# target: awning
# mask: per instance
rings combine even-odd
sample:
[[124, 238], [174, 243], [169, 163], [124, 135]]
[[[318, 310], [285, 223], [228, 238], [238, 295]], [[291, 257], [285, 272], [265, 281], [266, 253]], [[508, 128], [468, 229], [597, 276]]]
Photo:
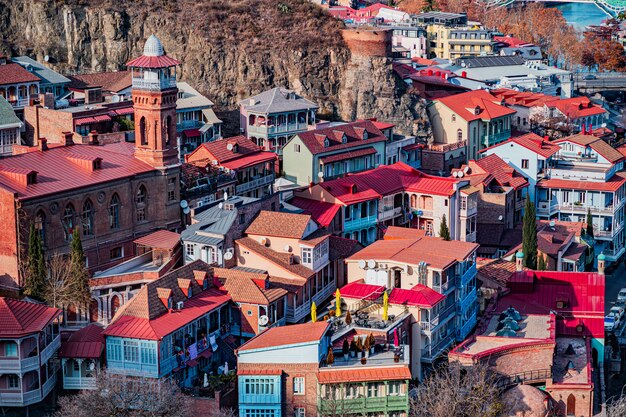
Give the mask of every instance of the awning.
[[125, 115], [134, 114], [134, 109], [133, 107], [130, 107], [126, 108], [116, 109], [115, 112], [118, 115]]
[[82, 117], [84, 118], [79, 118], [75, 119], [75, 124], [78, 125], [85, 125], [94, 123], [98, 122], [92, 117]]
[[199, 137], [201, 136], [201, 132], [197, 129], [186, 129], [188, 130], [184, 130], [183, 132], [187, 138], [194, 137]]
[[209, 358], [213, 355], [213, 354], [210, 349], [206, 348], [205, 350], [198, 354], [198, 357]]
[[96, 121], [97, 122], [103, 122], [110, 121], [111, 119], [111, 117], [107, 115], [97, 115], [99, 116], [94, 116], [94, 118]]
[[218, 124], [223, 122], [217, 117], [212, 109], [203, 109], [202, 112], [208, 124]]

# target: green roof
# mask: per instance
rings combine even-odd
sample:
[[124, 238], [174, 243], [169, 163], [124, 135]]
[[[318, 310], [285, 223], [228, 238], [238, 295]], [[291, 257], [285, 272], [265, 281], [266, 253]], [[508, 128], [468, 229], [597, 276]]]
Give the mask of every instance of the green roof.
[[0, 96], [0, 127], [6, 125], [12, 124], [21, 123], [20, 119], [16, 115], [11, 105], [7, 101], [4, 97]]

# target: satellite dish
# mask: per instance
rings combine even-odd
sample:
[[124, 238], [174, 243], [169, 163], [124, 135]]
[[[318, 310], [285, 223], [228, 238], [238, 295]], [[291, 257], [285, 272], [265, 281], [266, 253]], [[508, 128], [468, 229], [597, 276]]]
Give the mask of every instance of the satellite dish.
[[218, 207], [221, 209], [223, 208], [223, 203], [219, 203]]
[[263, 245], [266, 245], [267, 243], [267, 238], [263, 237], [259, 238], [259, 242]]
[[460, 178], [464, 177], [464, 173], [461, 171], [458, 172], [458, 177]]
[[228, 198], [228, 193], [226, 192], [224, 192], [224, 200], [225, 202]]
[[368, 260], [367, 263], [368, 268], [372, 269], [376, 267], [376, 262], [373, 260]]
[[183, 209], [183, 213], [186, 215], [190, 213], [190, 209], [191, 208], [187, 207]]
[[358, 264], [359, 268], [364, 269], [366, 268], [367, 264], [365, 260], [359, 260]]
[[91, 371], [95, 370], [95, 364], [92, 360], [89, 364], [88, 369]]
[[185, 200], [181, 200], [180, 202], [180, 206], [183, 210], [184, 209], [188, 207], [188, 202]]
[[458, 172], [457, 171], [453, 171], [455, 172], [452, 172], [452, 176], [455, 178], [459, 177], [458, 176]]
[[226, 260], [231, 260], [233, 257], [233, 253], [229, 251], [228, 251], [224, 253], [223, 258]]
[[463, 170], [464, 173], [467, 174], [469, 173], [470, 169], [469, 165], [468, 167], [467, 165]]
[[319, 178], [323, 178], [324, 175], [322, 171], [320, 171], [319, 173], [318, 171], [318, 176]]
[[233, 146], [230, 142], [228, 145], [227, 143], [227, 150], [231, 151], [233, 150]]
[[49, 55], [45, 55], [44, 57], [44, 61], [47, 62], [49, 62]]
[[502, 221], [503, 220], [503, 216], [501, 214], [498, 218], [499, 221]]
[[285, 244], [284, 249], [287, 252], [291, 252], [292, 250], [291, 246], [290, 245], [286, 245]]
[[263, 315], [259, 317], [259, 325], [264, 326], [265, 326], [269, 323], [269, 319], [267, 315]]
[[117, 103], [120, 102], [120, 97], [117, 95], [113, 95], [111, 99], [111, 100], [113, 103]]

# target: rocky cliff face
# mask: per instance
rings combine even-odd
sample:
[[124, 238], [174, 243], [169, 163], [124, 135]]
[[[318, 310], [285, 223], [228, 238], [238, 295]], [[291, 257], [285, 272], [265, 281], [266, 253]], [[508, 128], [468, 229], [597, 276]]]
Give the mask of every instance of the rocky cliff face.
[[0, 51], [9, 55], [27, 54], [41, 61], [47, 55], [52, 66], [64, 73], [121, 69], [130, 58], [141, 54], [144, 41], [152, 32], [160, 38], [168, 54], [183, 62], [180, 77], [189, 82], [215, 102], [218, 109], [226, 110], [235, 108], [238, 100], [277, 85], [287, 86], [319, 104], [321, 116], [348, 119], [374, 117], [396, 123], [400, 132], [415, 134], [416, 120], [427, 120], [423, 105], [418, 98], [407, 93], [405, 84], [393, 74], [389, 59], [360, 51], [354, 54], [355, 47], [342, 37], [340, 24], [305, 0], [285, 0], [281, 3], [265, 0], [152, 0], [137, 2], [118, 0], [113, 4], [92, 0], [55, 1], [51, 0], [0, 0], [0, 34], [4, 40]]

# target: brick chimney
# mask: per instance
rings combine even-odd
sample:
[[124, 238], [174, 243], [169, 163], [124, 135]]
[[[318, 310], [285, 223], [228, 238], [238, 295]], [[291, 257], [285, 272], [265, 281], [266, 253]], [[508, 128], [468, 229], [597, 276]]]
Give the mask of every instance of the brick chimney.
[[47, 139], [45, 138], [40, 138], [38, 141], [38, 147], [39, 151], [44, 151], [48, 150], [47, 141]]
[[64, 146], [70, 146], [74, 144], [73, 137], [73, 132], [62, 132], [63, 136], [61, 139], [61, 144]]
[[40, 94], [39, 97], [39, 101], [41, 105], [49, 109], [54, 109], [55, 107], [55, 98], [53, 94], [48, 92], [49, 93]]
[[89, 132], [88, 137], [89, 145], [93, 145], [95, 146], [99, 145], [98, 139], [98, 135], [97, 131], [93, 130]]

